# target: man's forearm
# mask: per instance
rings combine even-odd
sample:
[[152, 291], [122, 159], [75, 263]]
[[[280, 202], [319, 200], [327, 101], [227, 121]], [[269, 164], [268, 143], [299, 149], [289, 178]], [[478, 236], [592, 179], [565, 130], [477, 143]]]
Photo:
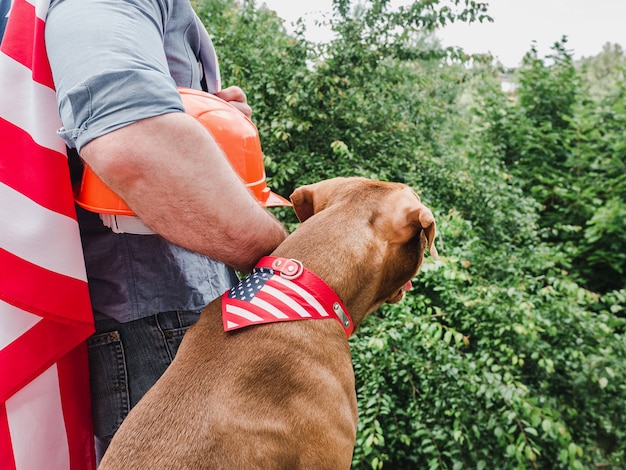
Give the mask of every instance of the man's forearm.
[[183, 113], [171, 113], [137, 122], [96, 139], [83, 147], [81, 155], [103, 181], [122, 197], [137, 214], [156, 232], [176, 244], [211, 257], [241, 270], [248, 271], [258, 258], [271, 252], [286, 237], [286, 232], [280, 223], [252, 197], [208, 132], [193, 118]]

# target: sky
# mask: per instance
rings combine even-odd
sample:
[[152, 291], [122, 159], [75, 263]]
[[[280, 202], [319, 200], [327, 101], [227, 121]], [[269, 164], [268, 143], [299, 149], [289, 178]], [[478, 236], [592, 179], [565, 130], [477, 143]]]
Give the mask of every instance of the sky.
[[[575, 58], [595, 55], [602, 51], [603, 45], [608, 42], [617, 43], [626, 49], [626, 0], [485, 0], [489, 5], [488, 13], [494, 18], [494, 23], [452, 24], [437, 34], [444, 46], [460, 46], [468, 53], [490, 53], [506, 67], [515, 67], [519, 65], [524, 54], [529, 51], [534, 40], [541, 56], [548, 54], [552, 45], [564, 35], [568, 36], [567, 48], [573, 51]], [[331, 11], [332, 0], [317, 0], [313, 2], [304, 2], [297, 0], [257, 0], [259, 5], [264, 3], [284, 20], [287, 28], [301, 16], [306, 21], [309, 40], [329, 40], [330, 32], [315, 25], [315, 20], [320, 20]], [[405, 0], [391, 0], [396, 5], [411, 3]]]

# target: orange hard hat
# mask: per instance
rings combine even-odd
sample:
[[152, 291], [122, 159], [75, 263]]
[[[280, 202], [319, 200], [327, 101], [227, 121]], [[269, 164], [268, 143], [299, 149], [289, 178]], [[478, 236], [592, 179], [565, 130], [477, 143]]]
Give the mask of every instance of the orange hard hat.
[[[231, 165], [257, 200], [265, 207], [282, 206], [292, 206], [289, 201], [271, 191], [266, 184], [266, 175], [258, 130], [253, 122], [232, 105], [214, 95], [202, 91], [179, 87], [178, 90], [181, 96], [185, 112], [195, 118], [209, 131], [228, 159]], [[75, 199], [78, 205], [90, 211], [105, 214], [135, 216], [129, 206], [98, 178], [88, 165], [85, 165], [82, 182], [75, 190]]]
[[194, 117], [208, 130], [227, 157], [230, 164], [259, 202], [268, 207], [273, 206], [291, 206], [290, 202], [274, 193], [266, 186], [266, 176], [260, 139], [257, 128], [251, 120], [232, 105], [214, 95], [194, 89], [179, 87], [178, 90], [181, 95], [184, 108], [186, 113]]
[[124, 200], [111, 190], [93, 171], [89, 166], [85, 163], [81, 183], [74, 188], [74, 198], [76, 203], [86, 210], [102, 214], [130, 216], [135, 216], [134, 211], [126, 204]]

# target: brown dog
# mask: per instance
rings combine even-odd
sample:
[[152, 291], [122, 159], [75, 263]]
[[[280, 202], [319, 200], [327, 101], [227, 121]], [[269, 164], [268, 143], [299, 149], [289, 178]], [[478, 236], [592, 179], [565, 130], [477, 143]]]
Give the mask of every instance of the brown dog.
[[350, 469], [356, 433], [357, 409], [353, 369], [346, 332], [358, 327], [363, 318], [383, 303], [401, 300], [422, 263], [425, 248], [434, 255], [435, 222], [432, 213], [407, 186], [397, 183], [385, 183], [359, 178], [337, 178], [298, 188], [291, 196], [295, 211], [302, 224], [272, 254], [288, 263], [293, 258], [321, 278], [341, 298], [331, 305], [340, 312], [336, 319], [279, 322], [225, 332], [222, 317], [222, 299], [216, 299], [204, 309], [200, 319], [186, 334], [174, 361], [162, 377], [130, 413], [114, 437], [99, 470], [124, 469], [273, 469]]

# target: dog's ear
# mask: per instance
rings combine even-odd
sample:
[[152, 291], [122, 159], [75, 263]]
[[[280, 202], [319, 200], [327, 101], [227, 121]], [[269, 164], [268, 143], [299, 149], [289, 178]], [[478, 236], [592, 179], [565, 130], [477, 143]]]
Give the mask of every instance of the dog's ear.
[[293, 208], [300, 222], [303, 222], [314, 214], [314, 195], [309, 186], [303, 186], [298, 188], [290, 195], [290, 199], [293, 205]]
[[349, 181], [348, 178], [337, 177], [329, 180], [322, 181], [312, 184], [303, 186], [298, 188], [290, 195], [290, 199], [293, 205], [294, 210], [300, 222], [303, 222], [315, 214], [327, 207], [333, 195], [337, 189], [345, 188]]
[[415, 194], [411, 194], [409, 198], [406, 193], [399, 193], [395, 195], [396, 199], [392, 205], [393, 209], [388, 215], [386, 228], [389, 240], [398, 243], [406, 243], [421, 232], [425, 236], [428, 250], [435, 259], [438, 259], [438, 253], [434, 243], [436, 236], [436, 225], [434, 217], [431, 211], [423, 204]]
[[432, 212], [423, 205], [424, 210], [419, 211], [419, 213], [416, 217], [422, 229], [426, 239], [429, 252], [434, 259], [438, 261], [438, 253], [434, 241], [436, 237], [436, 224]]
[[421, 230], [426, 238], [427, 246], [430, 253], [434, 259], [438, 259], [438, 253], [434, 242], [436, 235], [436, 225], [434, 217], [430, 210], [420, 202], [419, 202], [417, 207], [409, 211], [405, 219], [405, 226], [401, 228], [407, 241], [414, 236]]

